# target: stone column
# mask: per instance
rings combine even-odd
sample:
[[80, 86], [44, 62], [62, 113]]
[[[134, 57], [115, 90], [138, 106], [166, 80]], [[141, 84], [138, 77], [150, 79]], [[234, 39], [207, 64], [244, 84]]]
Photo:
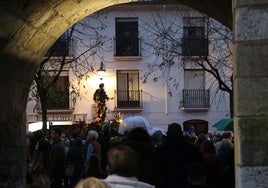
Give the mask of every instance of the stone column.
[[268, 183], [268, 108], [268, 0], [236, 0], [233, 2], [234, 30], [234, 104], [234, 111], [235, 153], [236, 187], [243, 188], [248, 187], [253, 188], [257, 187], [260, 188], [267, 187]]
[[13, 188], [20, 187], [25, 184], [26, 168], [26, 108], [27, 98], [34, 71], [29, 72], [34, 66], [22, 60], [8, 54], [1, 54], [0, 59], [1, 64], [0, 75], [0, 86], [1, 90], [0, 95], [0, 143], [0, 187], [7, 188]]

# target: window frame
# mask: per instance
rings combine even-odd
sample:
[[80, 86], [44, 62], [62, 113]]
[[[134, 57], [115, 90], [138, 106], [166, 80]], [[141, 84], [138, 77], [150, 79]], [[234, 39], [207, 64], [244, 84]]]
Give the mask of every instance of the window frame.
[[138, 17], [119, 17], [115, 18], [115, 28], [114, 49], [114, 56], [117, 57], [123, 57], [140, 56], [140, 43], [139, 30], [139, 26]]
[[116, 108], [141, 108], [142, 106], [142, 98], [141, 94], [140, 85], [139, 74], [140, 76], [139, 70], [134, 69], [136, 70], [117, 70], [116, 73], [116, 82], [117, 84], [116, 89], [117, 87], [116, 94], [116, 104], [117, 102]]
[[182, 49], [182, 56], [208, 56], [208, 38], [207, 34], [206, 17], [184, 17], [183, 20], [183, 28]]
[[[59, 77], [56, 81], [56, 82], [48, 91], [48, 95], [47, 108], [48, 110], [53, 109], [68, 109], [72, 108], [70, 95], [69, 86], [69, 71], [62, 71], [59, 76]], [[53, 72], [55, 71], [49, 71], [48, 73], [50, 76], [52, 80], [53, 78]], [[53, 95], [58, 97], [52, 97]], [[50, 80], [49, 77], [48, 80]]]

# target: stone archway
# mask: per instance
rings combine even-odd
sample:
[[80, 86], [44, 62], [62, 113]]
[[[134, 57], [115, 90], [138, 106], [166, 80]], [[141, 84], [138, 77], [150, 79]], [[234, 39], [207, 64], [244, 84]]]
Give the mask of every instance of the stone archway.
[[26, 143], [26, 135], [25, 131], [26, 117], [26, 107], [28, 91], [32, 81], [35, 71], [43, 56], [49, 48], [65, 30], [84, 17], [96, 11], [112, 5], [129, 2], [131, 0], [107, 0], [103, 1], [97, 0], [93, 1], [83, 0], [74, 1], [70, 0], [62, 1], [34, 1], [24, 0], [22, 1], [13, 0], [9, 1], [1, 1], [0, 6], [0, 11], [1, 15], [0, 22], [1, 26], [0, 37], [0, 60], [1, 64], [0, 75], [0, 84], [1, 88], [0, 97], [0, 141], [1, 145], [0, 154], [0, 187], [19, 187], [25, 184], [25, 177], [26, 157], [25, 153]]
[[[117, 4], [130, 2], [134, 0], [78, 0], [52, 1], [10, 0], [0, 2], [0, 11], [1, 15], [0, 22], [1, 27], [0, 36], [0, 61], [1, 65], [0, 74], [0, 141], [1, 145], [0, 154], [0, 187], [18, 187], [24, 183], [25, 174], [24, 170], [25, 158], [25, 124], [27, 95], [36, 67], [47, 50], [67, 28], [87, 15], [106, 7]], [[234, 0], [231, 8], [231, 0], [226, 1], [218, 0], [207, 0], [205, 4], [203, 0], [167, 0], [171, 2], [179, 2], [205, 12], [210, 16], [214, 17], [224, 23], [224, 19], [233, 13], [234, 19], [225, 20], [227, 26], [234, 28], [234, 47], [235, 61], [234, 82], [235, 118], [236, 157], [237, 187], [264, 187], [267, 183], [268, 161], [267, 157], [268, 152], [264, 147], [268, 140], [268, 98], [268, 79], [267, 55], [268, 47], [268, 32], [267, 28], [268, 20], [267, 2], [263, 0], [258, 1], [250, 0]], [[224, 6], [229, 8], [221, 11]]]

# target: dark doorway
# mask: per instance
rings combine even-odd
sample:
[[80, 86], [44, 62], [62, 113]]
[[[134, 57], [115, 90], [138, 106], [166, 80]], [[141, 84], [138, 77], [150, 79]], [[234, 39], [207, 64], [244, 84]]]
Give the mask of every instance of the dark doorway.
[[204, 120], [194, 119], [193, 120], [189, 120], [184, 122], [183, 125], [183, 130], [188, 133], [190, 134], [195, 133], [198, 135], [202, 133], [208, 133], [208, 122]]

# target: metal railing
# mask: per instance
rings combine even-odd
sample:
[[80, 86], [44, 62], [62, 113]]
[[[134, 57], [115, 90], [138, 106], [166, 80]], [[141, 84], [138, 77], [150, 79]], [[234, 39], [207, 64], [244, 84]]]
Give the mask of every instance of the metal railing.
[[[47, 104], [47, 110], [74, 110], [75, 100], [75, 94], [71, 94], [62, 92], [58, 92], [57, 95], [49, 98]], [[41, 105], [39, 101], [37, 105], [37, 109], [40, 113], [41, 111]]]
[[183, 108], [187, 108], [200, 109], [200, 108], [204, 109], [210, 108], [210, 91], [208, 90], [183, 90], [183, 97], [182, 106]]
[[116, 104], [115, 108], [142, 108], [142, 90], [128, 90], [126, 91], [115, 91], [115, 104]]

